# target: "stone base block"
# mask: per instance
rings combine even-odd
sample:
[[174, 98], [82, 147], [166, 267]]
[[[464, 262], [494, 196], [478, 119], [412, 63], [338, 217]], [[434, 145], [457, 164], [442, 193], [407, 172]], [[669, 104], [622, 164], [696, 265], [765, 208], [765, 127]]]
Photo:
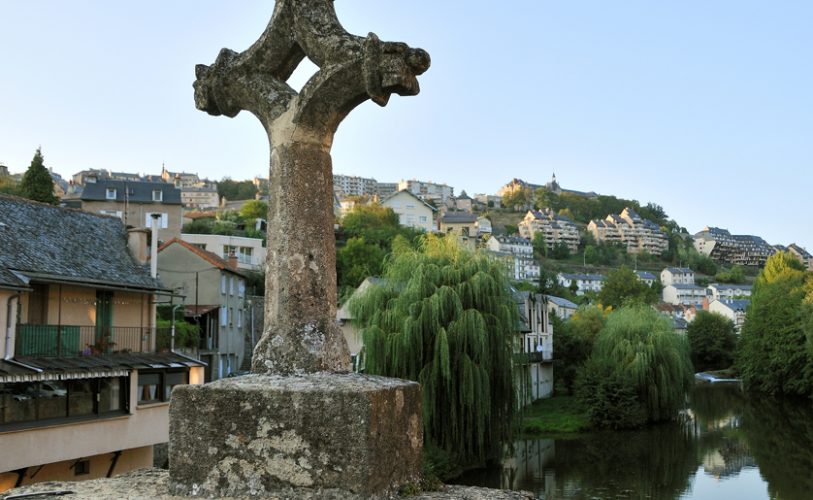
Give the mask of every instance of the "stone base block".
[[212, 496], [252, 496], [294, 490], [338, 490], [367, 495], [382, 494], [419, 477], [423, 442], [421, 386], [414, 382], [367, 375], [320, 373], [289, 377], [253, 374], [196, 386], [179, 386], [173, 392], [170, 410], [170, 489], [177, 494]]

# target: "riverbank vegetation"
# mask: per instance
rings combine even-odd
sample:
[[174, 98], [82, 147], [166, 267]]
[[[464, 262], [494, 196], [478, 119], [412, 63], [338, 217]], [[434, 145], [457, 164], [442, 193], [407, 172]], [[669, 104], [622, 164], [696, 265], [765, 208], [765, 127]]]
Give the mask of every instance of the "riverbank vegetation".
[[556, 396], [551, 398], [538, 400], [524, 410], [521, 429], [522, 433], [526, 435], [551, 435], [583, 432], [590, 429], [590, 419], [585, 407], [575, 396]]

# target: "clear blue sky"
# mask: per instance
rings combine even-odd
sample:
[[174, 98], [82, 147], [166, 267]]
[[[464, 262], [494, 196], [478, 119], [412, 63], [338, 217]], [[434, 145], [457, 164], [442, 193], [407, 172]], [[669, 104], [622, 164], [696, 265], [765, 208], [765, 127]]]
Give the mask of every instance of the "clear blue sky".
[[[494, 2], [482, 0], [416, 0], [405, 2], [375, 0], [336, 0], [338, 16], [349, 31], [363, 35], [372, 30], [385, 40], [403, 41], [430, 51], [433, 66], [422, 78], [419, 97], [393, 98], [385, 109], [365, 102], [341, 126], [333, 147], [334, 171], [389, 181], [411, 178], [444, 182], [470, 193], [494, 192], [514, 176], [542, 184], [555, 172], [563, 187], [656, 202], [692, 233], [709, 224], [765, 237], [771, 244], [796, 242], [813, 250], [810, 195], [813, 191], [813, 29], [813, 2], [736, 0], [633, 1], [579, 0]], [[42, 146], [47, 165], [65, 176], [87, 167], [158, 174], [164, 161], [169, 169], [196, 172], [214, 179], [267, 176], [268, 146], [262, 127], [246, 112], [232, 120], [196, 111], [193, 101], [194, 64], [213, 62], [221, 46], [244, 51], [264, 29], [273, 6], [272, 0], [140, 0], [136, 2], [0, 0], [0, 159], [14, 172], [25, 170], [37, 146]]]

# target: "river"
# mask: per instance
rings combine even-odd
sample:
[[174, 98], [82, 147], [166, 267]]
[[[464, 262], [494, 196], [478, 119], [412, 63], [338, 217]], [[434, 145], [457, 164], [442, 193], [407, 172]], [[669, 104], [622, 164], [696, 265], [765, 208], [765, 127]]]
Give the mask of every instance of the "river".
[[452, 482], [498, 488], [533, 491], [540, 499], [737, 499], [813, 500], [813, 404], [808, 401], [794, 402], [745, 395], [736, 385], [698, 385], [690, 396], [689, 407], [680, 422], [652, 426], [642, 430], [582, 434], [566, 439], [534, 439], [516, 441], [500, 465], [471, 471]]

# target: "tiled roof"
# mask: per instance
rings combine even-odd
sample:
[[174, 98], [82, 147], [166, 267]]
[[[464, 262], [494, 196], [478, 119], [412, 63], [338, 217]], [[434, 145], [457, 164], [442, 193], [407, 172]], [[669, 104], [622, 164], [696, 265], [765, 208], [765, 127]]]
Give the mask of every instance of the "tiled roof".
[[698, 285], [684, 284], [674, 284], [670, 285], [667, 285], [673, 287], [678, 290], [703, 290], [703, 287], [697, 286]]
[[572, 280], [593, 281], [605, 281], [605, 276], [598, 274], [571, 274], [562, 273], [558, 274], [564, 279]]
[[162, 285], [150, 276], [148, 268], [140, 264], [133, 258], [128, 249], [126, 231], [120, 219], [71, 209], [67, 209], [10, 196], [0, 194], [0, 281], [8, 280], [9, 271], [13, 270], [28, 277], [48, 281], [60, 281], [136, 288], [150, 290], [163, 289]]
[[749, 291], [752, 290], [752, 286], [750, 285], [721, 284], [714, 283], [709, 285], [709, 287], [714, 287], [720, 290], [745, 290]]
[[723, 304], [735, 311], [745, 311], [750, 304], [750, 300], [743, 299], [739, 300], [725, 300], [719, 301]]
[[685, 268], [669, 267], [664, 270], [667, 270], [673, 274], [689, 274], [694, 272], [689, 268]]
[[[172, 238], [157, 249], [159, 254], [164, 250], [171, 245], [177, 244], [188, 250], [211, 264], [219, 269], [231, 272], [240, 275], [244, 275], [241, 271], [230, 266], [228, 261], [213, 253], [178, 238]], [[161, 261], [159, 257], [159, 265]]]
[[644, 271], [636, 271], [637, 276], [643, 279], [647, 280], [647, 279], [651, 280], [655, 280], [656, 278], [654, 274]]
[[386, 202], [402, 193], [405, 193], [417, 200], [429, 208], [435, 213], [438, 209], [433, 206], [407, 189], [402, 189], [404, 190], [397, 191], [384, 198], [381, 202], [382, 205], [386, 205]]
[[[108, 187], [116, 190], [116, 202], [143, 203], [161, 203], [165, 205], [181, 205], [181, 192], [173, 184], [156, 182], [125, 181], [115, 180], [101, 180], [94, 183], [87, 183], [81, 196], [81, 201], [109, 201], [106, 196]], [[153, 202], [153, 190], [162, 190], [162, 200], [158, 202]]]
[[[17, 357], [13, 360], [17, 363], [0, 362], [0, 381], [4, 380], [5, 376], [11, 376], [18, 380], [20, 376], [35, 376], [40, 380], [47, 380], [55, 377], [64, 378], [74, 377], [78, 374], [99, 373], [115, 370], [150, 369], [182, 368], [207, 365], [202, 362], [177, 353], [169, 352], [160, 353], [117, 353], [94, 356], [62, 357]], [[78, 375], [83, 378], [88, 375]]]

